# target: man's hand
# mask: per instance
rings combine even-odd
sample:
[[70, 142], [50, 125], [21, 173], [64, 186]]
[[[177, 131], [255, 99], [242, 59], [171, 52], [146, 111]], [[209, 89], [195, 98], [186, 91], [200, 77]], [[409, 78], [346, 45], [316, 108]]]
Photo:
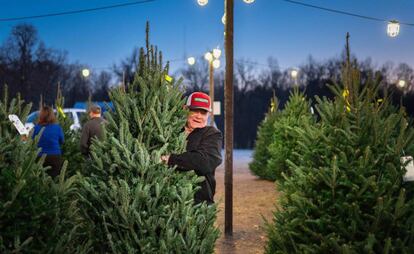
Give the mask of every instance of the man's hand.
[[168, 164], [169, 159], [170, 155], [162, 155], [161, 158], [161, 162], [165, 163], [163, 164]]
[[186, 125], [184, 131], [188, 136], [194, 129], [189, 127]]

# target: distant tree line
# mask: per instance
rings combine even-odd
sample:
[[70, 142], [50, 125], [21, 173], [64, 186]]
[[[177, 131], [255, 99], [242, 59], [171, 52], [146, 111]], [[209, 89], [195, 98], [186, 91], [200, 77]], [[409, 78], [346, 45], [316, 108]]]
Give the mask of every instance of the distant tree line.
[[[65, 107], [71, 107], [77, 101], [85, 101], [90, 98], [95, 101], [109, 101], [107, 90], [111, 87], [116, 86], [120, 83], [127, 85], [131, 83], [138, 66], [138, 47], [132, 50], [132, 54], [108, 70], [93, 72], [87, 79], [82, 76], [80, 71], [88, 65], [80, 63], [69, 63], [67, 52], [47, 47], [38, 36], [36, 29], [33, 25], [24, 23], [14, 26], [9, 36], [0, 46], [0, 94], [7, 84], [11, 96], [15, 96], [19, 92], [25, 101], [32, 102], [35, 110], [41, 98], [45, 104], [53, 104], [59, 84], [65, 98]], [[290, 70], [282, 70], [275, 58], [269, 58], [266, 67], [254, 62], [242, 59], [236, 60], [234, 71], [234, 148], [252, 148], [256, 139], [257, 127], [264, 117], [270, 106], [270, 100], [274, 91], [279, 101], [279, 108], [283, 108], [291, 90], [295, 85], [299, 86], [311, 100], [316, 95], [320, 96], [333, 97], [327, 85], [339, 82], [341, 74], [344, 54], [339, 57], [319, 62], [310, 55], [300, 67], [297, 78], [293, 79], [290, 74]], [[410, 115], [414, 115], [414, 103], [410, 103], [414, 98], [414, 71], [411, 66], [404, 63], [395, 66], [391, 63], [387, 63], [381, 66], [377, 66], [369, 59], [360, 61], [353, 57], [361, 71], [361, 78], [364, 79], [371, 75], [381, 79], [383, 92], [391, 92], [394, 104], [405, 106]], [[208, 72], [208, 65], [204, 59], [200, 59], [195, 65], [182, 68], [175, 73], [175, 77], [183, 76], [187, 94], [193, 91], [203, 91], [208, 92], [209, 87]], [[224, 71], [215, 71], [215, 101], [221, 101], [221, 115], [215, 117], [216, 123], [219, 129], [224, 130]], [[399, 79], [405, 80], [406, 86], [402, 88], [395, 86]]]
[[108, 100], [107, 89], [116, 83], [116, 75], [112, 75], [113, 70], [96, 73], [92, 72], [88, 79], [82, 76], [80, 71], [88, 65], [79, 63], [69, 63], [67, 55], [67, 52], [47, 47], [43, 41], [38, 36], [36, 28], [30, 24], [23, 23], [13, 27], [8, 38], [0, 44], [0, 93], [7, 84], [10, 96], [16, 96], [18, 92], [26, 102], [33, 102], [33, 109], [38, 108], [40, 100], [49, 105], [53, 104], [55, 99], [58, 86], [59, 84], [63, 92], [65, 99], [65, 106], [70, 107], [77, 101], [86, 101], [90, 96], [95, 100]]

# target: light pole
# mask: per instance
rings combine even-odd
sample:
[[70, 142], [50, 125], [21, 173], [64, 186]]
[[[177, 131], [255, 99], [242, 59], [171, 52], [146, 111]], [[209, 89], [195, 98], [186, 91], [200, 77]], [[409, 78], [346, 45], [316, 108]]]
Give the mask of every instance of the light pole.
[[[225, 236], [231, 236], [233, 232], [233, 123], [233, 89], [233, 62], [234, 58], [233, 54], [234, 36], [233, 34], [234, 30], [234, 0], [225, 0], [225, 47], [226, 63], [225, 86], [224, 96], [225, 100]], [[249, 4], [255, 0], [243, 0]]]
[[208, 61], [209, 65], [209, 94], [210, 98], [213, 103], [211, 105], [212, 112], [211, 116], [210, 125], [213, 126], [214, 124], [214, 69], [216, 69], [220, 67], [220, 61], [219, 59], [221, 55], [221, 50], [217, 48], [211, 51], [207, 52], [204, 57]]
[[[225, 236], [231, 236], [233, 232], [233, 59], [234, 61], [233, 52], [233, 47], [234, 43], [233, 39], [234, 11], [234, 0], [225, 0], [225, 16], [224, 20], [225, 30], [225, 47], [226, 69], [225, 78], [224, 99], [225, 103], [224, 107], [225, 117], [225, 129], [224, 127], [225, 135], [224, 139], [225, 145]], [[254, 0], [243, 0], [245, 3], [249, 4], [254, 2]], [[200, 1], [207, 5], [208, 0], [206, 1]]]
[[233, 230], [233, 124], [234, 126], [233, 117], [233, 98], [234, 94], [233, 87], [233, 42], [234, 4], [234, 0], [225, 0], [225, 43], [226, 67], [224, 97], [225, 103], [224, 107], [225, 109], [225, 135], [224, 139], [225, 145], [225, 236], [232, 236]]

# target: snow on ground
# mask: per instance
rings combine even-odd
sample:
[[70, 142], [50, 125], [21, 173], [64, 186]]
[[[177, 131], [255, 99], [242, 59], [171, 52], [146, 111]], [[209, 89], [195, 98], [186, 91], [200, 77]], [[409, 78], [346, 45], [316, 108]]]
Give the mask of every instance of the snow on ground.
[[[253, 150], [247, 149], [237, 149], [233, 150], [233, 170], [245, 168], [245, 164], [246, 165], [252, 161]], [[222, 153], [222, 157], [223, 161], [221, 165], [220, 164], [220, 168], [224, 168], [225, 154], [223, 148]]]

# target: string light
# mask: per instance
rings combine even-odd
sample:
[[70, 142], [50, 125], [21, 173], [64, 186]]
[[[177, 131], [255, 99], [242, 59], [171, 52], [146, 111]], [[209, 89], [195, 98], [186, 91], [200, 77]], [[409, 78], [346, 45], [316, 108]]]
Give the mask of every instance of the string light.
[[153, 2], [156, 0], [141, 0], [143, 1], [138, 1], [127, 3], [99, 7], [79, 10], [69, 11], [54, 13], [45, 14], [29, 16], [16, 17], [8, 18], [0, 18], [0, 22], [13, 21], [24, 20], [31, 19], [44, 18], [48, 17], [59, 16], [75, 14], [87, 12], [91, 12], [96, 11], [110, 9], [128, 6], [147, 3]]
[[400, 27], [399, 22], [395, 20], [391, 20], [393, 21], [389, 21], [387, 27], [387, 32], [388, 36], [392, 37], [396, 37], [399, 33]]
[[208, 4], [208, 0], [197, 0], [197, 2], [200, 6], [204, 6]]
[[334, 9], [327, 8], [319, 6], [309, 4], [296, 1], [292, 0], [281, 0], [290, 3], [304, 6], [317, 9], [335, 13], [365, 19], [382, 22], [386, 22], [388, 23], [387, 28], [387, 33], [390, 37], [394, 37], [398, 35], [399, 33], [399, 28], [400, 24], [406, 25], [409, 26], [414, 26], [414, 24], [412, 23], [399, 22], [395, 20], [393, 20], [389, 21], [384, 19], [373, 17], [357, 14], [343, 11]]

